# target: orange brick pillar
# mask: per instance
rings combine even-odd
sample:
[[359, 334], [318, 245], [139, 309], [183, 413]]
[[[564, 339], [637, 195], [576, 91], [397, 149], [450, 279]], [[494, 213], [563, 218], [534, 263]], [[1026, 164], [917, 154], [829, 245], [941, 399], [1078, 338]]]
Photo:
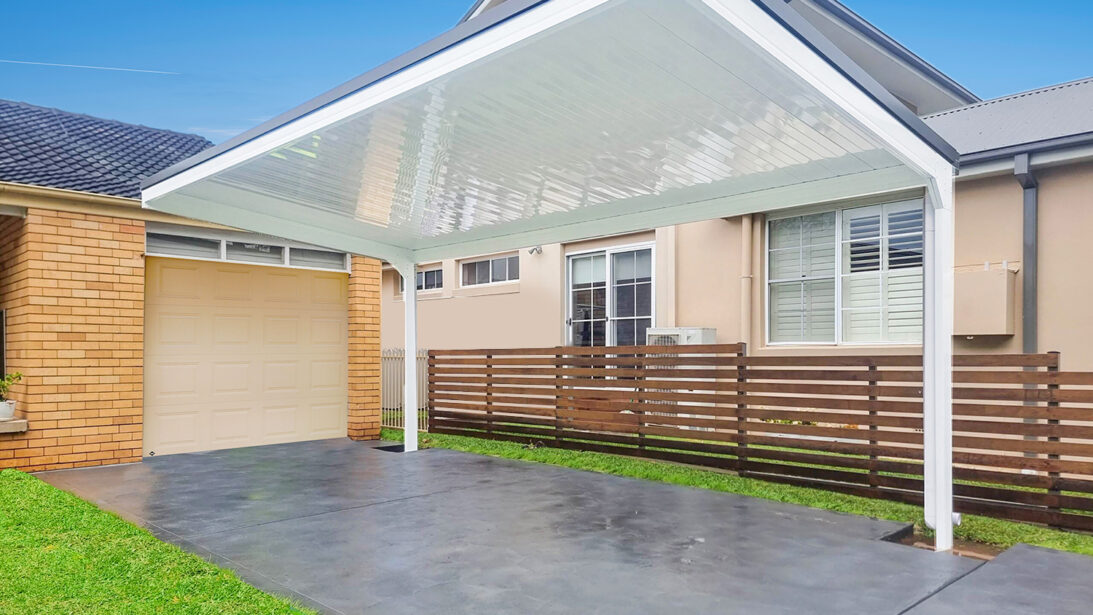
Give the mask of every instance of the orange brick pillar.
[[0, 436], [0, 467], [16, 467], [28, 471], [140, 461], [142, 449], [144, 278], [144, 225], [140, 221], [77, 213], [30, 209], [25, 219], [6, 219], [0, 226], [0, 297], [7, 312], [7, 370], [23, 372], [25, 380], [12, 391], [18, 405], [17, 416], [28, 420], [28, 432]]
[[349, 403], [348, 420], [348, 436], [355, 440], [371, 440], [380, 438], [380, 355], [380, 292], [381, 264], [379, 260], [353, 255], [348, 287], [349, 320], [348, 399]]

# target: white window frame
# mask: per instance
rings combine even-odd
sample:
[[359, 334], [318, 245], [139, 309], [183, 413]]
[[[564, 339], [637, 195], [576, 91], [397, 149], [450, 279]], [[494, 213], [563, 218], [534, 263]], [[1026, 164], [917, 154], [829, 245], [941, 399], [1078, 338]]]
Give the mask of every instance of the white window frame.
[[[291, 264], [291, 249], [326, 251], [333, 254], [340, 252], [321, 247], [264, 236], [255, 236], [238, 232], [186, 227], [176, 228], [172, 226], [147, 224], [145, 234], [145, 255], [155, 257], [246, 265], [340, 273], [349, 273], [351, 269], [351, 254], [343, 253], [343, 265], [340, 269], [295, 265]], [[168, 235], [181, 237], [202, 239], [219, 242], [219, 257], [210, 258], [155, 252], [148, 249], [147, 234]], [[279, 263], [232, 260], [227, 258], [227, 242], [256, 244], [282, 248], [282, 256]]]
[[[416, 275], [432, 271], [440, 271], [442, 278], [440, 287], [431, 289], [418, 289], [417, 294], [428, 293], [436, 293], [442, 291], [445, 283], [443, 279], [443, 267], [440, 263], [432, 266], [421, 267], [416, 270], [415, 277], [415, 288], [416, 286]], [[405, 281], [400, 274], [395, 273], [398, 280], [398, 295], [405, 298]]]
[[[762, 277], [764, 289], [764, 315], [765, 345], [771, 347], [815, 347], [819, 346], [872, 347], [918, 346], [905, 341], [877, 341], [847, 342], [843, 341], [843, 294], [842, 289], [843, 239], [842, 234], [843, 212], [864, 207], [897, 203], [918, 200], [925, 209], [925, 199], [920, 196], [893, 196], [891, 198], [834, 205], [814, 206], [783, 211], [776, 214], [767, 216], [764, 222], [764, 243], [762, 251]], [[821, 341], [817, 342], [795, 341], [775, 342], [771, 340], [771, 323], [772, 319], [770, 265], [770, 231], [772, 222], [780, 220], [835, 211], [835, 264], [834, 268], [835, 312], [835, 338], [833, 342]], [[925, 277], [925, 254], [924, 252], [923, 275]], [[925, 228], [922, 236], [925, 242]]]
[[[523, 268], [521, 263], [520, 270], [520, 277], [496, 282], [492, 281], [492, 261], [498, 259], [516, 257], [519, 262], [520, 254], [518, 250], [513, 252], [504, 252], [491, 255], [478, 256], [461, 259], [456, 262], [459, 280], [459, 288], [483, 288], [514, 284], [518, 284], [522, 278], [523, 272]], [[485, 262], [490, 262], [490, 267], [491, 281], [483, 283], [466, 284], [463, 274], [463, 264]]]
[[573, 308], [572, 303], [573, 295], [571, 287], [571, 258], [596, 254], [604, 254], [607, 279], [605, 309], [607, 314], [605, 339], [608, 343], [604, 347], [612, 347], [618, 345], [613, 342], [614, 332], [611, 324], [613, 319], [611, 315], [614, 304], [614, 295], [611, 280], [612, 269], [611, 256], [616, 253], [650, 249], [651, 269], [651, 329], [656, 327], [657, 288], [656, 275], [657, 266], [655, 242], [641, 242], [603, 248], [598, 248], [567, 252], [565, 254], [565, 272], [563, 292], [566, 296], [564, 317], [562, 323], [565, 345], [573, 345], [572, 329], [568, 322], [572, 317]]

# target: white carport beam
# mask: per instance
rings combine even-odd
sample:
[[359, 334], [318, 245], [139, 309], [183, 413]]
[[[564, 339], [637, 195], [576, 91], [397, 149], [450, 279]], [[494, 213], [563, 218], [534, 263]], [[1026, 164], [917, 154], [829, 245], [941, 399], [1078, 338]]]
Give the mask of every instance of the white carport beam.
[[416, 266], [413, 262], [393, 263], [403, 280], [405, 321], [404, 380], [403, 410], [404, 418], [404, 452], [418, 451], [418, 415], [419, 403], [418, 399], [417, 338], [417, 307]]
[[953, 181], [951, 177], [935, 177], [928, 192], [925, 210], [924, 332], [923, 345], [924, 457], [924, 496], [926, 524], [935, 531], [935, 551], [950, 551], [953, 545], [953, 522], [952, 439], [952, 353], [954, 276]]

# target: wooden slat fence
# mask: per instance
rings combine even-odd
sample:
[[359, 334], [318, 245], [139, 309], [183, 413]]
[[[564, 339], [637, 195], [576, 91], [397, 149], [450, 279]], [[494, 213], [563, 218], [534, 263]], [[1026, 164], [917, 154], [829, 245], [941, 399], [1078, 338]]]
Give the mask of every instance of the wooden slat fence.
[[[922, 360], [920, 356], [747, 356], [744, 345], [586, 347], [429, 351], [429, 431], [635, 456], [714, 467], [765, 480], [922, 504]], [[961, 355], [954, 357], [954, 467], [956, 507], [958, 511], [1093, 531], [1093, 373], [1060, 372], [1058, 353], [1030, 355]]]

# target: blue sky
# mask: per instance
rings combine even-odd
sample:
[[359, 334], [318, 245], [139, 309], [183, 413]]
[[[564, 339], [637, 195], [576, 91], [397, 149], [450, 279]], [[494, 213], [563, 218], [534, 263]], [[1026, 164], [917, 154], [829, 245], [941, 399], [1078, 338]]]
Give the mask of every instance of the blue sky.
[[[115, 71], [0, 62], [0, 97], [202, 135], [218, 142], [292, 107], [445, 31], [459, 19], [472, 0], [314, 0], [307, 2], [271, 0], [189, 0], [182, 2], [99, 0], [7, 3], [4, 8], [6, 27], [0, 42], [0, 60], [129, 68], [169, 73]], [[1093, 75], [1093, 3], [1085, 0], [843, 0], [847, 5], [984, 99]]]

